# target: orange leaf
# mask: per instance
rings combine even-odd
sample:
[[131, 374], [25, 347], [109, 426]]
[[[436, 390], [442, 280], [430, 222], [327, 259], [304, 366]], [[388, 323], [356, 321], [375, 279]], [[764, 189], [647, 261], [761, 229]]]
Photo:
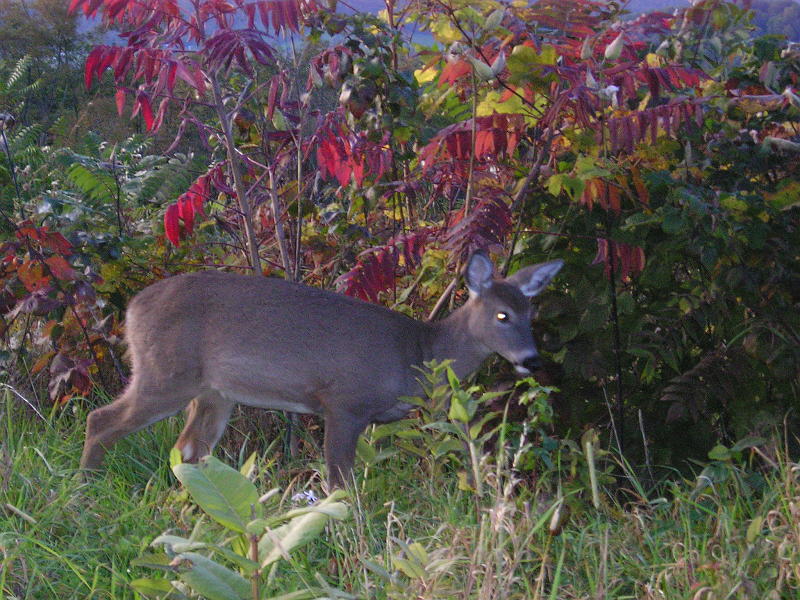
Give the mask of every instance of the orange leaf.
[[51, 279], [44, 274], [44, 268], [40, 262], [28, 260], [18, 267], [17, 273], [20, 280], [29, 292], [34, 292], [48, 285]]
[[632, 167], [631, 171], [633, 182], [639, 201], [645, 205], [649, 205], [649, 194], [640, 173], [639, 169], [636, 167]]
[[75, 278], [76, 273], [69, 263], [60, 255], [53, 255], [45, 261], [51, 272], [57, 279], [64, 280], [71, 280]]
[[46, 353], [39, 358], [31, 368], [31, 374], [36, 374], [48, 366], [52, 358], [55, 354], [55, 350], [50, 352]]

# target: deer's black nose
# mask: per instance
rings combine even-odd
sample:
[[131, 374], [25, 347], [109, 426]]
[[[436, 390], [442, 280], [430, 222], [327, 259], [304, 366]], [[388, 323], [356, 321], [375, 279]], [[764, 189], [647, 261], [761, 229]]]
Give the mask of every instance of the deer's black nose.
[[521, 365], [530, 371], [535, 371], [541, 369], [543, 365], [540, 357], [538, 355], [532, 356], [525, 359]]

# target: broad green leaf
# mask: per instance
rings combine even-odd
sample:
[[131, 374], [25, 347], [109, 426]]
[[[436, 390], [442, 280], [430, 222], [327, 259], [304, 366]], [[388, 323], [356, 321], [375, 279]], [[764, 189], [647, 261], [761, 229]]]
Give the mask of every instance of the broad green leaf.
[[444, 456], [450, 453], [457, 453], [463, 451], [464, 447], [462, 443], [455, 439], [449, 438], [436, 443], [432, 443], [430, 450], [431, 455], [436, 458]]
[[502, 21], [505, 14], [505, 8], [499, 8], [489, 14], [484, 23], [484, 30], [490, 32], [498, 26]]
[[209, 600], [246, 600], [251, 597], [251, 589], [250, 582], [237, 573], [202, 555], [189, 552], [177, 557], [185, 571], [181, 572], [180, 578], [195, 591]]
[[178, 479], [187, 489], [196, 503], [210, 516], [225, 527], [241, 533], [245, 531], [246, 525], [252, 518], [254, 510], [256, 518], [261, 515], [262, 508], [258, 501], [258, 493], [253, 483], [236, 470], [209, 455], [196, 465], [183, 463], [173, 467], [173, 471]]
[[546, 44], [541, 47], [541, 52], [537, 53], [534, 48], [520, 44], [515, 46], [507, 60], [507, 65], [510, 75], [510, 79], [512, 83], [531, 82], [541, 77], [541, 67], [556, 64], [558, 56], [554, 47], [550, 45]]
[[288, 593], [277, 596], [272, 596], [264, 600], [324, 600], [325, 596], [320, 595], [324, 593], [322, 590], [312, 589], [307, 589]]
[[456, 390], [461, 389], [461, 384], [458, 378], [453, 370], [448, 366], [446, 370], [447, 378], [451, 389]]
[[606, 60], [612, 61], [616, 61], [620, 57], [624, 44], [624, 35], [621, 31], [616, 38], [607, 46], [604, 52], [604, 56]]
[[429, 561], [429, 556], [426, 550], [420, 543], [416, 542], [411, 542], [408, 546], [407, 550], [409, 555], [419, 562], [426, 565]]
[[276, 108], [273, 113], [272, 122], [273, 127], [277, 130], [282, 131], [288, 130], [289, 126], [288, 122], [283, 114], [280, 110]]
[[394, 566], [408, 577], [412, 579], [422, 579], [426, 574], [425, 569], [417, 562], [413, 560], [409, 560], [398, 557], [394, 557], [393, 562]]
[[612, 173], [598, 164], [598, 160], [597, 157], [581, 155], [576, 160], [575, 167], [576, 173], [578, 177], [585, 180], [588, 179], [602, 177], [608, 177], [612, 175]]
[[442, 16], [430, 23], [430, 30], [436, 40], [448, 44], [461, 40], [462, 38], [461, 32], [456, 27], [452, 26], [447, 18]]
[[362, 558], [361, 563], [370, 571], [376, 574], [384, 580], [388, 582], [392, 582], [392, 576], [384, 567], [373, 562]]
[[170, 563], [172, 559], [166, 554], [162, 552], [157, 553], [145, 552], [131, 561], [130, 564], [136, 566], [159, 569], [171, 570]]
[[139, 578], [130, 581], [129, 585], [138, 593], [148, 598], [158, 598], [170, 592], [174, 592], [172, 597], [176, 598], [185, 597], [181, 594], [175, 595], [176, 590], [168, 580], [151, 578]]
[[169, 554], [180, 554], [205, 548], [209, 545], [203, 542], [194, 541], [178, 536], [165, 534], [158, 537], [151, 542], [150, 546], [156, 546], [161, 545], [165, 546]]
[[661, 226], [663, 231], [668, 234], [672, 235], [680, 233], [685, 229], [686, 225], [682, 214], [678, 212], [670, 212], [664, 216]]
[[170, 451], [169, 458], [170, 466], [174, 471], [174, 467], [183, 463], [181, 452], [177, 447], [173, 447]]
[[488, 81], [494, 78], [495, 76], [492, 70], [492, 68], [481, 60], [473, 57], [468, 57], [468, 59], [472, 65], [478, 78], [484, 81]]
[[292, 511], [286, 514], [297, 515], [284, 525], [273, 530], [266, 531], [258, 543], [262, 569], [299, 547], [304, 545], [315, 538], [323, 531], [326, 524], [331, 517], [340, 520], [346, 517], [349, 512], [347, 505], [336, 500], [343, 495], [336, 492], [316, 505]]
[[756, 538], [760, 536], [762, 531], [764, 519], [760, 516], [753, 519], [747, 529], [746, 534], [746, 540], [748, 544], [753, 544], [756, 540]]
[[361, 435], [357, 441], [356, 452], [356, 456], [367, 465], [372, 465], [374, 462], [377, 455], [375, 448], [370, 445]]
[[[477, 106], [477, 116], [490, 116], [496, 113], [505, 114], [525, 114], [527, 123], [533, 124], [537, 121], [527, 116], [530, 110], [519, 96], [515, 95], [511, 95], [507, 100], [502, 101], [503, 92], [491, 90], [480, 100]], [[537, 102], [540, 100], [537, 96]]]
[[488, 413], [484, 415], [475, 423], [470, 427], [469, 432], [470, 437], [474, 439], [480, 434], [486, 424], [490, 421], [498, 416], [497, 412], [493, 411]]
[[760, 437], [750, 436], [742, 439], [735, 443], [731, 448], [731, 452], [739, 452], [743, 450], [752, 448], [763, 445], [766, 441], [765, 439]]
[[725, 208], [732, 211], [738, 212], [742, 212], [748, 209], [748, 205], [745, 201], [738, 197], [734, 195], [726, 195], [720, 200], [720, 204]]
[[556, 174], [549, 177], [547, 184], [549, 193], [557, 197], [563, 190], [568, 194], [572, 201], [577, 201], [583, 193], [585, 186], [584, 180], [565, 174]]
[[722, 445], [718, 444], [709, 451], [708, 456], [711, 460], [725, 461], [731, 459], [731, 451], [726, 447]]
[[457, 421], [463, 423], [469, 423], [470, 419], [470, 415], [467, 408], [458, 394], [454, 394], [451, 401], [448, 417], [451, 421]]

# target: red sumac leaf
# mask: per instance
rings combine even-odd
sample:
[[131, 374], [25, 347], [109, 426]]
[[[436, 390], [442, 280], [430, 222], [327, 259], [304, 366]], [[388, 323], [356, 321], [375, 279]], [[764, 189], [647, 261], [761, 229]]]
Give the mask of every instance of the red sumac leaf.
[[46, 226], [39, 231], [39, 240], [42, 246], [64, 256], [69, 256], [72, 252], [72, 245], [61, 233], [48, 231]]
[[450, 85], [454, 84], [455, 82], [471, 72], [471, 65], [466, 61], [460, 59], [445, 65], [439, 77], [439, 87], [449, 84]]
[[101, 58], [104, 48], [103, 46], [98, 46], [93, 49], [86, 58], [84, 72], [84, 81], [87, 91], [91, 86], [92, 78]]
[[115, 96], [117, 110], [120, 117], [124, 109], [126, 93], [124, 89], [122, 87], [116, 91]]
[[174, 246], [179, 246], [180, 242], [179, 208], [177, 204], [172, 204], [167, 207], [164, 217], [165, 235]]
[[194, 205], [186, 193], [177, 201], [179, 216], [183, 221], [186, 234], [191, 235], [193, 231], [194, 221]]
[[149, 131], [153, 131], [154, 117], [148, 94], [140, 93], [137, 100], [141, 108], [142, 116], [145, 122], [146, 129]]

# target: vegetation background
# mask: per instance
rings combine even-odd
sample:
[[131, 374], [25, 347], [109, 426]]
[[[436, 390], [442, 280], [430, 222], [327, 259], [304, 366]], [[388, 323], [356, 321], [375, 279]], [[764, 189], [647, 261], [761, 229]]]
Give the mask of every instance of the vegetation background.
[[[518, 2], [441, 0], [387, 1], [376, 7], [309, 0], [195, 0], [191, 2], [106, 0], [0, 1], [0, 417], [0, 594], [12, 598], [348, 598], [795, 598], [800, 584], [800, 471], [796, 436], [800, 355], [798, 223], [800, 192], [799, 4], [790, 0], [692, 3]], [[555, 256], [567, 261], [560, 278], [540, 300], [535, 328], [547, 361], [534, 380], [517, 382], [503, 361], [490, 362], [473, 381], [431, 385], [415, 420], [371, 430], [359, 448], [359, 477], [350, 496], [299, 508], [319, 487], [319, 423], [305, 418], [301, 440], [285, 443], [286, 416], [241, 410], [220, 449], [231, 469], [215, 461], [194, 468], [166, 461], [180, 418], [131, 437], [110, 454], [107, 472], [88, 484], [75, 477], [85, 413], [119, 393], [126, 376], [121, 339], [128, 299], [154, 280], [187, 270], [218, 268], [279, 277], [334, 289], [423, 318], [433, 318], [464, 300], [456, 274], [476, 248], [494, 253], [504, 273]]]

